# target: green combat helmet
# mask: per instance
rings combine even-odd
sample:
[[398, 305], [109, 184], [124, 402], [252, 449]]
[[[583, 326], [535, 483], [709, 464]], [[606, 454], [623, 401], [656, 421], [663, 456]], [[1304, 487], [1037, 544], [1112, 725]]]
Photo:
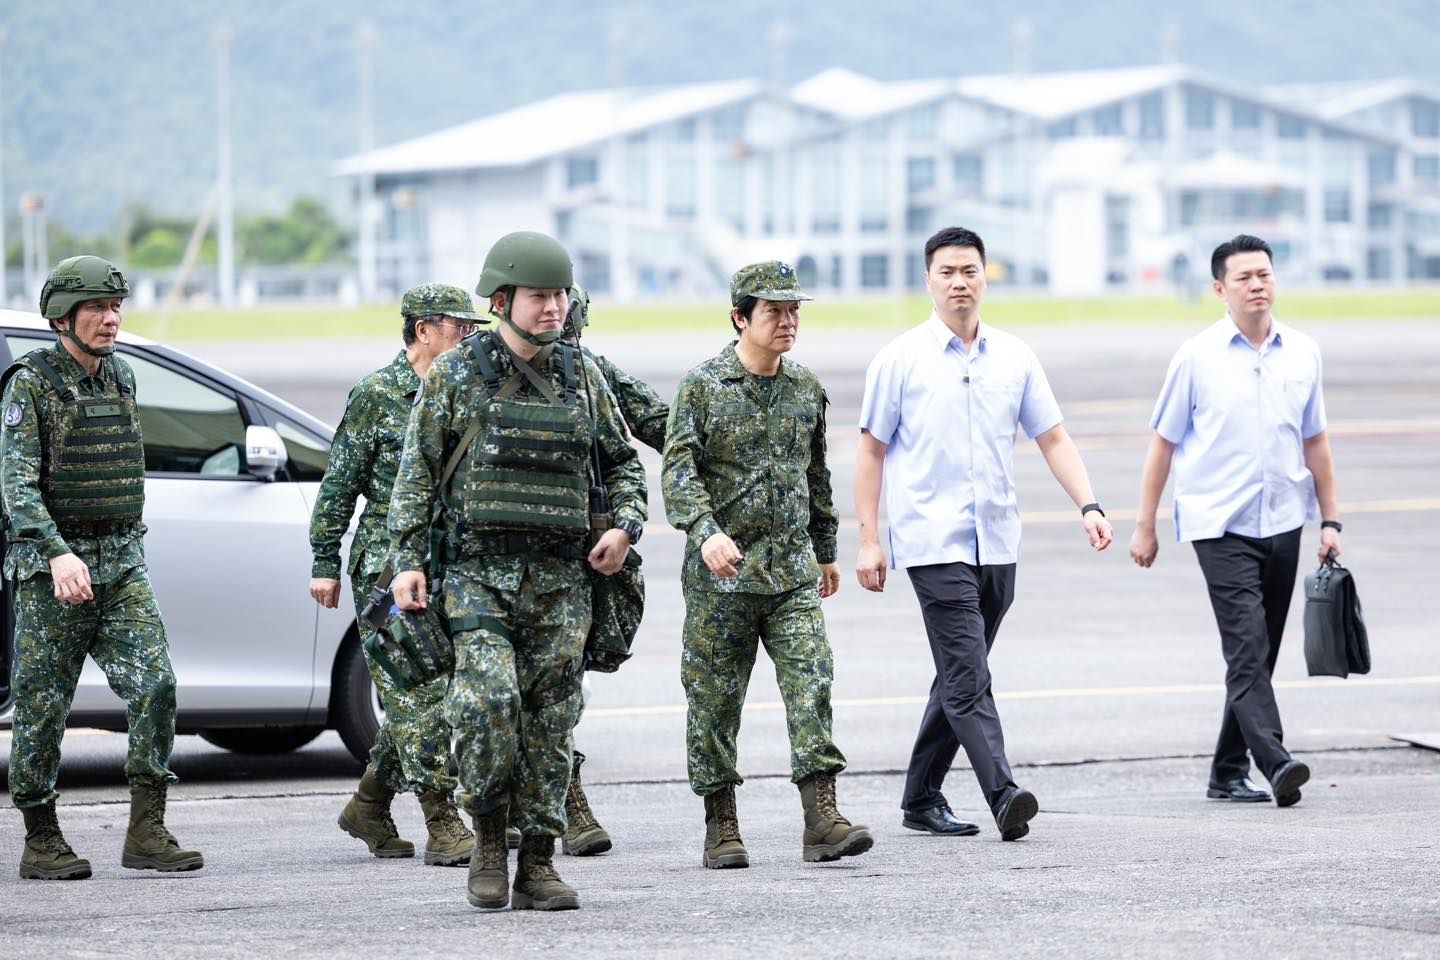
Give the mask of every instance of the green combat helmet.
[[461, 288], [451, 285], [431, 283], [414, 286], [403, 295], [401, 306], [402, 317], [406, 319], [421, 319], [433, 316], [444, 316], [459, 320], [488, 324], [490, 317], [476, 313], [470, 295]]
[[589, 298], [587, 291], [582, 287], [577, 285], [571, 287], [569, 293], [569, 307], [565, 324], [563, 330], [563, 337], [568, 340], [573, 340], [577, 342], [588, 322]]
[[794, 268], [781, 261], [775, 260], [751, 264], [740, 269], [733, 275], [731, 283], [731, 296], [732, 306], [738, 306], [744, 298], [749, 297], [773, 301], [806, 301], [814, 299], [800, 289]]
[[[557, 240], [537, 232], [521, 231], [508, 234], [496, 241], [487, 254], [475, 293], [488, 299], [498, 290], [505, 288], [523, 287], [543, 290], [568, 289], [574, 285], [573, 268], [567, 251]], [[502, 322], [523, 339], [532, 344], [541, 346], [558, 340], [564, 330], [535, 335], [521, 330], [510, 319], [511, 301], [508, 297], [505, 309], [499, 316]]]
[[40, 311], [54, 331], [70, 340], [86, 354], [98, 357], [110, 355], [115, 351], [113, 346], [94, 348], [75, 337], [72, 322], [61, 332], [55, 322], [64, 318], [78, 305], [88, 300], [123, 298], [129, 295], [130, 289], [127, 281], [119, 269], [104, 259], [95, 256], [84, 255], [63, 259], [51, 271], [42, 288], [39, 301]]

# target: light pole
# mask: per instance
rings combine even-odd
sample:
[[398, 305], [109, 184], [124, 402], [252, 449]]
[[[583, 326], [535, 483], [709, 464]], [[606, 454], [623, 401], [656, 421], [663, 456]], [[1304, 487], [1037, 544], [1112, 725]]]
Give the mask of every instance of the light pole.
[[233, 305], [235, 288], [234, 237], [230, 99], [230, 57], [234, 31], [226, 24], [216, 27], [215, 35], [217, 82], [217, 199], [218, 213], [217, 224], [219, 265], [218, 278], [220, 304], [227, 308]]
[[[375, 301], [377, 291], [375, 181], [374, 173], [367, 170], [360, 174], [357, 188], [359, 192], [358, 229], [358, 283], [361, 302]], [[362, 158], [374, 150], [374, 105], [373, 56], [377, 31], [372, 23], [365, 21], [357, 29], [358, 60], [359, 142]]]
[[45, 219], [45, 199], [38, 194], [28, 193], [20, 197], [19, 206], [21, 218], [24, 280], [27, 294], [32, 301], [37, 301], [42, 283], [48, 267], [48, 240]]
[[4, 118], [3, 77], [5, 61], [6, 29], [0, 25], [0, 308], [5, 307], [8, 299], [7, 278], [8, 265], [6, 255], [4, 187], [3, 166], [4, 140]]

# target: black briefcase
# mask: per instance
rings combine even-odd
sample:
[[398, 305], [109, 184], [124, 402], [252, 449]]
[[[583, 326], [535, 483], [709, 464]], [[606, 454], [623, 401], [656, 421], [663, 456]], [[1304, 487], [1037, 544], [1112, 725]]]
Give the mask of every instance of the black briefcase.
[[1305, 655], [1309, 675], [1345, 677], [1352, 673], [1363, 674], [1370, 672], [1371, 662], [1368, 636], [1353, 576], [1346, 568], [1330, 559], [1304, 578], [1306, 600], [1304, 613]]

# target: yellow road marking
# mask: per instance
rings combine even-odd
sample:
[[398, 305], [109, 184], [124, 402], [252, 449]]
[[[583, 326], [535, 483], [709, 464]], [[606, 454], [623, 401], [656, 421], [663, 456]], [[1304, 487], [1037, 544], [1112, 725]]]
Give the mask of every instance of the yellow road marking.
[[[1189, 694], [1224, 694], [1225, 686], [1220, 683], [1144, 686], [1063, 688], [1022, 691], [1003, 691], [995, 693], [995, 700], [1027, 700], [1132, 697]], [[1440, 685], [1440, 675], [1419, 677], [1371, 678], [1353, 677], [1343, 681], [1336, 678], [1315, 678], [1273, 682], [1276, 689], [1312, 689], [1341, 686], [1380, 687]], [[687, 709], [682, 703], [653, 706], [585, 709], [585, 717], [617, 717], [683, 715]], [[862, 708], [924, 705], [928, 700], [928, 696], [896, 696], [867, 698], [837, 698], [832, 701], [833, 706]], [[745, 710], [770, 711], [783, 710], [783, 703], [770, 701], [746, 703]]]

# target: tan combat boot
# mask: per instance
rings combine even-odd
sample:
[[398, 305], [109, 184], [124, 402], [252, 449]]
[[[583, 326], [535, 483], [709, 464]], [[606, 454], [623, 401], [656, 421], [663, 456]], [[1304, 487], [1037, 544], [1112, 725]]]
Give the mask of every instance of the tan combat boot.
[[580, 905], [577, 892], [561, 880], [553, 864], [554, 837], [526, 836], [522, 841], [517, 863], [517, 871], [511, 901], [513, 910], [532, 909], [549, 911], [578, 909]]
[[24, 879], [55, 880], [75, 880], [90, 878], [92, 874], [90, 862], [77, 856], [67, 843], [59, 826], [53, 799], [43, 806], [22, 809], [26, 830], [25, 846], [19, 869], [19, 878]]
[[399, 837], [390, 809], [395, 793], [378, 781], [373, 767], [367, 767], [355, 793], [339, 815], [338, 824], [346, 833], [365, 842], [376, 858], [408, 858], [415, 854], [414, 844]]
[[121, 863], [123, 867], [134, 869], [151, 869], [163, 872], [177, 872], [197, 870], [205, 865], [201, 852], [181, 849], [176, 839], [167, 829], [164, 822], [167, 796], [167, 784], [132, 787], [129, 826], [126, 834]]
[[804, 812], [805, 826], [802, 851], [804, 862], [830, 862], [842, 857], [862, 854], [873, 847], [873, 838], [868, 828], [862, 825], [854, 825], [837, 810], [835, 773], [815, 773], [798, 783]]
[[506, 839], [507, 809], [502, 807], [491, 813], [474, 817], [475, 831], [475, 847], [470, 857], [467, 884], [467, 899], [472, 906], [483, 909], [502, 909], [510, 904], [508, 865], [508, 850]]
[[425, 849], [424, 860], [427, 865], [455, 866], [468, 864], [475, 845], [475, 836], [462, 822], [455, 804], [453, 793], [449, 790], [438, 790], [417, 795], [423, 811], [429, 835]]
[[702, 865], [708, 869], [748, 868], [748, 853], [740, 837], [734, 785], [728, 785], [704, 798], [706, 831]]
[[575, 856], [591, 856], [609, 851], [612, 847], [611, 837], [598, 822], [590, 808], [581, 783], [580, 768], [585, 759], [584, 755], [576, 751], [574, 755], [572, 777], [565, 799], [567, 829], [562, 841], [562, 853]]

